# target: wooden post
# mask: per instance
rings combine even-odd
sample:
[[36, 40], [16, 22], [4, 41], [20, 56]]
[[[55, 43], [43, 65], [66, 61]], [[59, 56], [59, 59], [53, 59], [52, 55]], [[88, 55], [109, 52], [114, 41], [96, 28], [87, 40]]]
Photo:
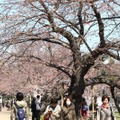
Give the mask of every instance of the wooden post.
[[[64, 92], [64, 83], [62, 83], [61, 82], [60, 87], [59, 91], [60, 89], [61, 102], [61, 108], [63, 111], [64, 98], [63, 96]], [[60, 119], [60, 120], [64, 120], [62, 113]], [[61, 110], [61, 112], [62, 112], [62, 111]]]
[[92, 120], [94, 120], [94, 85], [92, 85]]

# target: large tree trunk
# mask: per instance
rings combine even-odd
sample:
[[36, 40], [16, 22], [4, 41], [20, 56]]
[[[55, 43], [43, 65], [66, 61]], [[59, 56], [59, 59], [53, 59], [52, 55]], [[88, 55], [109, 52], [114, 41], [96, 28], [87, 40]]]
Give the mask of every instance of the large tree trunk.
[[75, 76], [75, 75], [72, 76], [71, 85], [69, 91], [69, 93], [72, 97], [72, 99], [75, 105], [75, 109], [77, 117], [78, 119], [80, 116], [80, 106], [83, 99], [82, 96], [84, 92], [85, 88], [85, 86], [84, 77], [82, 77], [78, 75]]
[[116, 96], [115, 98], [114, 91], [114, 87], [111, 87], [111, 93], [115, 103], [117, 109], [120, 115], [120, 108], [118, 104], [117, 103]]

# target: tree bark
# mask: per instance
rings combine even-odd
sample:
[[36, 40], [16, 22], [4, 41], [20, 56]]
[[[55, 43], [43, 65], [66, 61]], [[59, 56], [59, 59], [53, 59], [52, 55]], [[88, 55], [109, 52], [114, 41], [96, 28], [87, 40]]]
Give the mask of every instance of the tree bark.
[[79, 75], [74, 75], [72, 76], [71, 85], [69, 91], [69, 95], [71, 96], [73, 101], [75, 105], [75, 109], [77, 118], [81, 117], [80, 116], [80, 106], [83, 99], [82, 96], [83, 92], [84, 94], [85, 86], [84, 77], [82, 77]]

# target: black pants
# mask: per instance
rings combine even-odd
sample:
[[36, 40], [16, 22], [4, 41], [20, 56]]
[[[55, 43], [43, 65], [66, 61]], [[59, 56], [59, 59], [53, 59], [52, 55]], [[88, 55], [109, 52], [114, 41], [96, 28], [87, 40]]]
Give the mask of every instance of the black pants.
[[40, 120], [40, 111], [36, 111], [32, 113], [32, 120], [35, 120], [36, 117], [36, 120]]

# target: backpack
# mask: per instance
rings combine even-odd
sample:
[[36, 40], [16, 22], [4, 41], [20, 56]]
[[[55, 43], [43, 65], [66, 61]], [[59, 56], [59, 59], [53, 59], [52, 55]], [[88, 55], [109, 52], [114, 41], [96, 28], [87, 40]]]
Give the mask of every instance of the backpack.
[[15, 105], [17, 109], [17, 114], [16, 112], [17, 118], [16, 120], [25, 120], [25, 111], [23, 107], [19, 107], [15, 102]]
[[81, 112], [82, 116], [87, 116], [88, 114], [88, 106], [84, 105], [83, 106]]
[[50, 116], [51, 118], [52, 111], [56, 108], [51, 107], [53, 106], [48, 106], [49, 111], [44, 115], [44, 120], [49, 120]]

